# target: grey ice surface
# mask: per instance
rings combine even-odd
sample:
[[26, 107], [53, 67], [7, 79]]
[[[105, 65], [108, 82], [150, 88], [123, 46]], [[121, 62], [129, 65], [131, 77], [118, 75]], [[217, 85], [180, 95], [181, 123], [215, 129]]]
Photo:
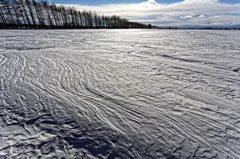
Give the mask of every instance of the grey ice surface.
[[240, 31], [204, 31], [182, 30], [20, 30], [0, 30], [0, 158], [83, 158], [149, 159], [174, 158], [215, 158], [220, 159], [231, 158], [235, 159], [240, 158]]

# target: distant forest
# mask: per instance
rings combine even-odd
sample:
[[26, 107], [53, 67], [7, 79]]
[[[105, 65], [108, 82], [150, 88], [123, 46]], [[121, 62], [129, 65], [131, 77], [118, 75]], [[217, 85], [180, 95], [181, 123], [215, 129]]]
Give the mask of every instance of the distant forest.
[[127, 19], [123, 19], [116, 15], [110, 16], [99, 15], [95, 12], [89, 11], [77, 11], [74, 7], [70, 7], [58, 6], [54, 4], [49, 4], [45, 1], [38, 2], [37, 0], [0, 0], [0, 29], [72, 29], [95, 28], [149, 28], [151, 27], [150, 23], [149, 25], [133, 22], [128, 21]]

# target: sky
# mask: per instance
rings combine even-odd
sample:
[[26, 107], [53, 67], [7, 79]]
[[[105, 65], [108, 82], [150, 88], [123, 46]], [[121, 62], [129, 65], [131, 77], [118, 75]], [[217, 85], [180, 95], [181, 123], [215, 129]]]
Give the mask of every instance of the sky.
[[123, 18], [126, 18], [132, 21], [140, 22], [146, 24], [151, 24], [159, 26], [202, 26], [206, 27], [217, 26], [225, 26], [240, 25], [240, 0], [113, 0], [73, 0], [49, 0], [49, 1], [57, 4], [61, 4], [67, 6], [74, 6], [78, 10], [88, 10], [95, 11], [99, 14], [110, 15], [117, 15]]

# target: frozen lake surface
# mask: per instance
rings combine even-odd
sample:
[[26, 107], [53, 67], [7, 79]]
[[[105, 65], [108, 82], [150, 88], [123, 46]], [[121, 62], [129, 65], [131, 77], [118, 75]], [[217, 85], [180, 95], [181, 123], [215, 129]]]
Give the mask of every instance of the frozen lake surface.
[[182, 30], [57, 30], [0, 30], [0, 158], [87, 158], [159, 159], [164, 158], [216, 158], [220, 159], [231, 158], [240, 158], [240, 31], [204, 31]]

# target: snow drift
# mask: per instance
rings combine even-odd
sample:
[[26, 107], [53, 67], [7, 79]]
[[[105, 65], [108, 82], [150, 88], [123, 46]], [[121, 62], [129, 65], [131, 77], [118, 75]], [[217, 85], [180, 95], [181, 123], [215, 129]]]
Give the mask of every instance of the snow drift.
[[23, 31], [0, 30], [0, 158], [112, 158], [140, 158], [144, 159], [153, 158], [240, 158], [240, 106], [240, 76], [239, 67], [240, 59], [239, 52], [240, 40], [238, 31], [178, 31], [140, 30], [62, 30], [57, 31], [33, 30]]

